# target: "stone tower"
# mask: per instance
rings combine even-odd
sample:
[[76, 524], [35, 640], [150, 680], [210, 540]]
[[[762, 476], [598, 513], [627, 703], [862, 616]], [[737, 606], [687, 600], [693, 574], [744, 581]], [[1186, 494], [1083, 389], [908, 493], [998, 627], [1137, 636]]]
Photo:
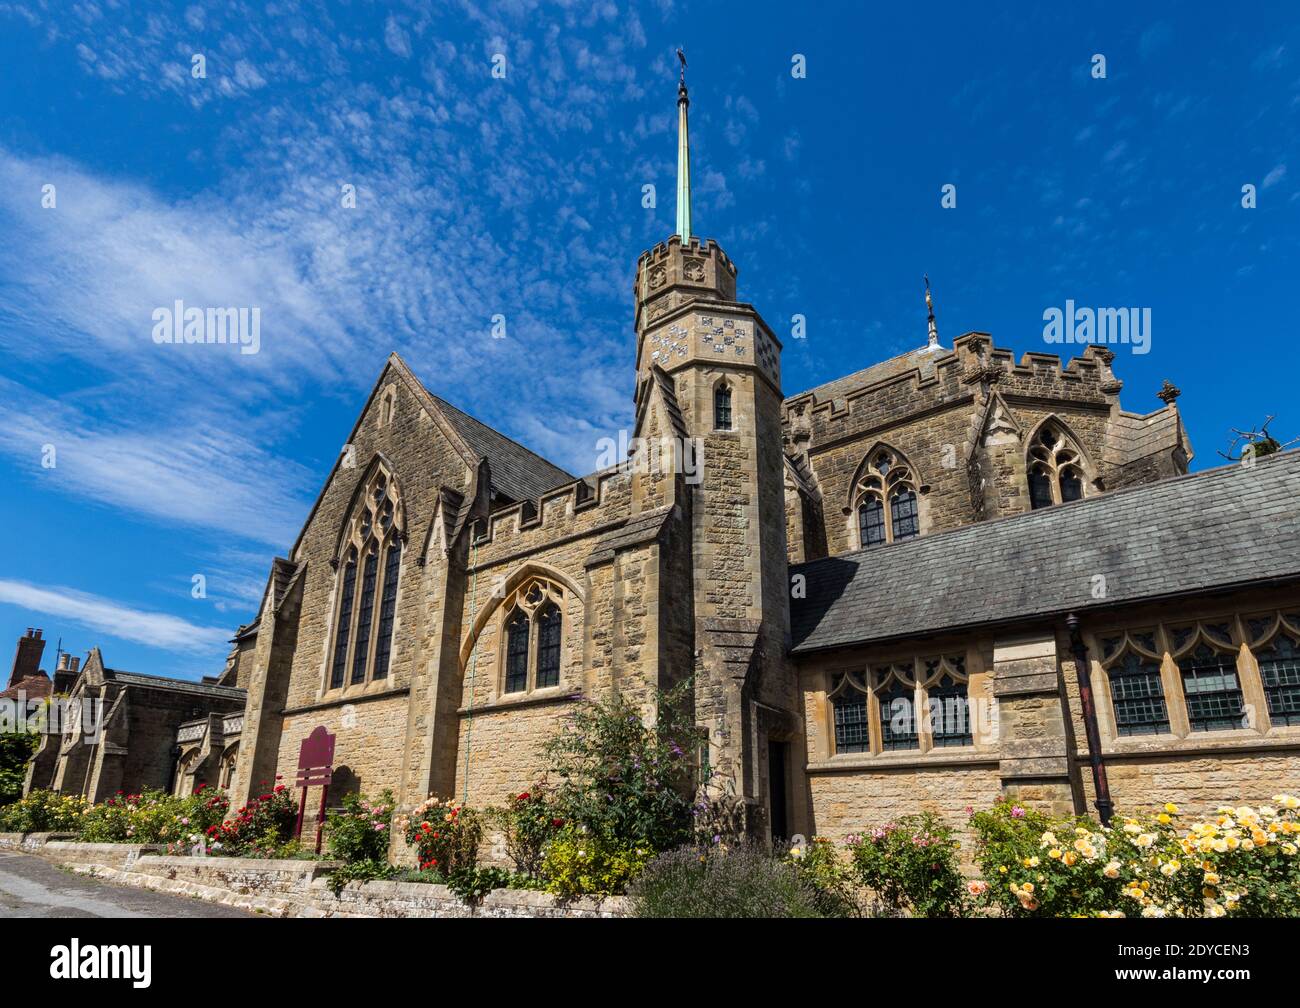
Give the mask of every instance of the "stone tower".
[[789, 615], [781, 430], [780, 343], [753, 306], [736, 300], [737, 268], [717, 243], [690, 235], [688, 98], [684, 77], [679, 85], [678, 232], [639, 257], [635, 285], [638, 389], [665, 385], [701, 463], [699, 480], [688, 483], [685, 494], [690, 516], [696, 721], [708, 738], [708, 756], [717, 792], [735, 795], [751, 829], [783, 836], [790, 800], [790, 744], [798, 737], [793, 678], [786, 661]]

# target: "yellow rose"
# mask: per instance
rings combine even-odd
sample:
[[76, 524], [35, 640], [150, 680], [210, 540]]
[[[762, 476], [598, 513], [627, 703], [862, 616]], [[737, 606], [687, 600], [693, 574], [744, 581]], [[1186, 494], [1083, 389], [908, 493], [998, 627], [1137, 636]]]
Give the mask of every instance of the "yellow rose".
[[1164, 808], [1167, 813], [1171, 815], [1176, 815], [1178, 811], [1176, 806], [1172, 803], [1166, 803]]

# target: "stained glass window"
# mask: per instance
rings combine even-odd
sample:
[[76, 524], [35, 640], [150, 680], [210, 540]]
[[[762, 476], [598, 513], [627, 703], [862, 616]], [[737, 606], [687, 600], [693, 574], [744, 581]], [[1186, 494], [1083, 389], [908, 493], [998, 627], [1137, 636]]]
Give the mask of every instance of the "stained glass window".
[[401, 542], [395, 538], [389, 545], [386, 556], [379, 625], [379, 636], [377, 641], [374, 679], [385, 679], [388, 673], [395, 619], [395, 608], [400, 570]]
[[1044, 426], [1031, 443], [1028, 460], [1028, 480], [1031, 509], [1037, 509], [1051, 506], [1056, 503], [1078, 500], [1084, 497], [1084, 478], [1081, 466], [1082, 452], [1054, 419]]
[[339, 688], [343, 686], [350, 633], [356, 572], [356, 561], [355, 552], [351, 552], [348, 558], [343, 575], [342, 594], [331, 677], [331, 688]]
[[893, 495], [890, 500], [890, 506], [893, 538], [895, 541], [918, 535], [919, 526], [916, 495], [910, 490], [901, 490]]
[[878, 496], [871, 496], [864, 500], [858, 510], [860, 539], [863, 548], [884, 543], [886, 539], [883, 502]]
[[1060, 472], [1060, 485], [1062, 501], [1067, 502], [1081, 499], [1083, 495], [1083, 487], [1081, 478], [1077, 470], [1072, 467], [1067, 467]]
[[351, 683], [364, 682], [367, 665], [374, 605], [375, 585], [378, 559], [376, 548], [371, 548], [367, 553], [364, 561], [361, 593], [358, 611], [358, 621], [352, 669]]
[[1036, 465], [1031, 468], [1029, 475], [1029, 482], [1031, 509], [1037, 509], [1052, 506], [1054, 502], [1051, 487], [1051, 477], [1042, 466]]
[[506, 670], [505, 693], [523, 692], [527, 687], [528, 656], [530, 620], [525, 612], [517, 612], [509, 621], [507, 627]]
[[560, 678], [561, 641], [562, 618], [558, 607], [551, 603], [538, 618], [539, 628], [537, 683], [538, 688], [558, 686]]
[[1169, 733], [1170, 723], [1158, 664], [1131, 651], [1108, 673], [1117, 734], [1121, 736]]
[[1296, 642], [1280, 634], [1269, 648], [1259, 653], [1258, 660], [1271, 723], [1275, 726], [1286, 725], [1300, 725], [1300, 649]]
[[1214, 731], [1245, 727], [1244, 702], [1236, 667], [1235, 656], [1212, 649], [1201, 643], [1190, 656], [1179, 663], [1191, 727], [1193, 731]]

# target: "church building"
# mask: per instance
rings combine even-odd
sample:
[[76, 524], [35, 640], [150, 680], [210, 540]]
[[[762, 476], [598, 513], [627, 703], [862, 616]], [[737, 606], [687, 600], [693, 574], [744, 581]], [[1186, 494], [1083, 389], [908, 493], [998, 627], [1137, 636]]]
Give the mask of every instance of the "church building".
[[387, 358], [294, 544], [272, 566], [257, 619], [238, 631], [222, 684], [248, 690], [242, 719], [212, 713], [236, 806], [278, 775], [292, 779], [303, 739], [320, 726], [336, 736], [334, 791], [391, 789], [407, 808], [431, 793], [486, 807], [532, 785], [545, 770], [540, 747], [581, 699], [622, 693], [653, 719], [659, 692], [688, 680], [702, 756], [755, 835], [842, 836], [926, 808], [964, 825], [965, 811], [1005, 795], [1066, 813], [1171, 802], [1194, 808], [1300, 788], [1300, 460], [1294, 451], [1189, 475], [1192, 450], [1169, 382], [1151, 413], [1125, 410], [1110, 348], [1090, 345], [1070, 361], [1032, 350], [1017, 356], [977, 330], [942, 345], [927, 287], [928, 333], [915, 349], [803, 392], [783, 389], [780, 338], [741, 292], [738, 266], [717, 243], [692, 231], [687, 87], [680, 85], [677, 232], [639, 256], [633, 291], [634, 457], [595, 472], [572, 475], [455, 407], [455, 389], [427, 388], [396, 353]]

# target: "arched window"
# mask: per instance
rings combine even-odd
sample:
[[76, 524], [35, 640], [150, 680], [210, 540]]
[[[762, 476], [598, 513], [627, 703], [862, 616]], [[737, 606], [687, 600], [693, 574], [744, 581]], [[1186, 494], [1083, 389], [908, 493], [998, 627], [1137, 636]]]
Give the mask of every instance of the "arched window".
[[1037, 509], [1080, 499], [1084, 496], [1085, 481], [1081, 450], [1062, 426], [1053, 421], [1043, 425], [1030, 444], [1027, 470], [1031, 509]]
[[397, 593], [402, 547], [399, 539], [394, 538], [387, 548], [383, 580], [383, 585], [379, 623], [379, 635], [376, 648], [374, 679], [384, 679], [388, 674], [394, 625]]
[[835, 753], [864, 753], [870, 751], [870, 740], [867, 690], [853, 673], [845, 673], [838, 678], [831, 695], [834, 724]]
[[363, 565], [363, 574], [358, 611], [357, 632], [355, 641], [351, 680], [353, 684], [364, 682], [369, 653], [369, 647], [373, 616], [375, 583], [377, 567], [377, 548], [373, 545], [367, 550]]
[[1131, 646], [1108, 670], [1111, 697], [1117, 736], [1131, 736], [1149, 734], [1167, 734], [1170, 730], [1170, 720], [1163, 689], [1159, 659], [1141, 654]]
[[1178, 662], [1190, 725], [1192, 731], [1215, 731], [1247, 727], [1243, 695], [1237, 670], [1235, 653], [1219, 650], [1203, 642]]
[[564, 590], [561, 585], [542, 577], [529, 577], [503, 602], [504, 622], [504, 640], [502, 694], [512, 694], [560, 686], [563, 660], [563, 616]]
[[530, 619], [524, 611], [517, 611], [507, 623], [507, 650], [505, 688], [506, 693], [523, 692], [527, 687], [530, 627]]
[[559, 685], [561, 645], [561, 615], [558, 607], [551, 602], [538, 617], [539, 630], [537, 686], [541, 688]]
[[969, 711], [968, 684], [963, 655], [925, 660], [926, 691], [932, 746], [937, 747], [954, 747], [973, 745], [973, 734]]
[[732, 431], [732, 393], [730, 387], [724, 383], [717, 386], [714, 392], [714, 424], [715, 430], [724, 431]]
[[342, 595], [338, 620], [331, 678], [331, 688], [341, 688], [344, 681], [351, 629], [356, 573], [356, 550], [351, 549], [344, 567], [342, 586]]
[[896, 452], [887, 448], [875, 450], [861, 470], [854, 491], [853, 510], [856, 515], [860, 549], [905, 539], [919, 535], [920, 523], [916, 481], [910, 465]]
[[1279, 634], [1268, 648], [1259, 652], [1257, 657], [1271, 724], [1275, 727], [1285, 725], [1300, 725], [1300, 644], [1284, 634]]
[[383, 464], [374, 463], [340, 538], [341, 565], [329, 688], [336, 689], [387, 678], [391, 667], [401, 567], [403, 508], [396, 487]]
[[919, 749], [920, 743], [917, 727], [915, 703], [915, 684], [909, 667], [900, 665], [876, 668], [876, 692], [879, 709], [881, 745], [882, 751]]

